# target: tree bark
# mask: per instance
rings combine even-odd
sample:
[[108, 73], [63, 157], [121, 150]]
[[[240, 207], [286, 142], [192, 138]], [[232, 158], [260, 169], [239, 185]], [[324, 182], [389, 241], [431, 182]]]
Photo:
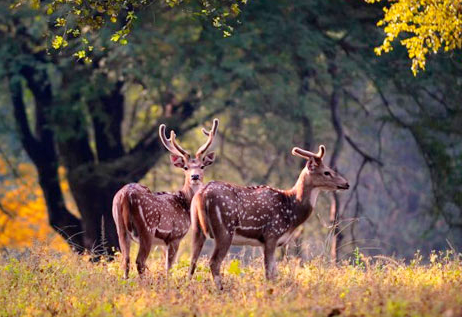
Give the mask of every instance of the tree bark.
[[[65, 92], [54, 95], [45, 65], [50, 60], [42, 53], [35, 54], [26, 48], [19, 48], [34, 59], [34, 63], [24, 64], [20, 69], [8, 74], [9, 83], [14, 109], [14, 116], [22, 145], [37, 169], [39, 182], [44, 194], [51, 226], [78, 251], [87, 250], [97, 253], [110, 253], [119, 246], [115, 225], [112, 218], [112, 197], [124, 184], [140, 180], [161, 157], [165, 152], [157, 137], [157, 124], [153, 123], [153, 127], [140, 140], [137, 145], [128, 151], [123, 148], [121, 125], [123, 120], [125, 102], [121, 80], [111, 84], [108, 78], [102, 78], [106, 89], [98, 88], [90, 100], [85, 100], [82, 88], [82, 79], [92, 78], [99, 63], [93, 63], [93, 68], [86, 67], [61, 68], [62, 78], [60, 90]], [[180, 134], [188, 131], [200, 123], [189, 121], [199, 107], [200, 99], [196, 91], [192, 90], [185, 100], [174, 102], [168, 117], [163, 117], [159, 119]], [[61, 163], [66, 167], [70, 190], [75, 200], [82, 219], [73, 215], [66, 209], [58, 175], [58, 168]], [[35, 124], [33, 132], [26, 113], [22, 89], [25, 80], [34, 97], [34, 114]], [[14, 69], [21, 65], [21, 61], [13, 60], [14, 65]], [[88, 114], [90, 119], [91, 128], [87, 121]], [[94, 149], [90, 146], [92, 142], [96, 143]], [[92, 127], [94, 134], [88, 133]]]
[[101, 96], [88, 102], [88, 106], [92, 121], [95, 136], [95, 140], [98, 160], [100, 162], [109, 161], [118, 158], [124, 154], [124, 150], [122, 140], [122, 134], [121, 127], [124, 115], [124, 96], [121, 90], [124, 82], [117, 81], [109, 94]]
[[37, 86], [36, 77], [39, 81], [43, 81], [43, 74], [37, 74], [31, 69], [23, 69], [23, 74], [27, 79], [28, 85], [35, 97], [36, 131], [35, 136], [32, 134], [26, 113], [23, 98], [23, 92], [20, 74], [9, 74], [9, 87], [14, 109], [13, 113], [21, 143], [36, 167], [40, 185], [44, 195], [47, 207], [49, 223], [69, 244], [75, 251], [82, 251], [83, 239], [82, 228], [80, 224], [80, 220], [69, 212], [65, 206], [64, 199], [60, 185], [58, 171], [58, 158], [54, 146], [54, 134], [50, 127], [47, 112], [49, 110], [51, 98], [51, 88], [48, 82], [42, 82], [43, 86], [40, 90]]

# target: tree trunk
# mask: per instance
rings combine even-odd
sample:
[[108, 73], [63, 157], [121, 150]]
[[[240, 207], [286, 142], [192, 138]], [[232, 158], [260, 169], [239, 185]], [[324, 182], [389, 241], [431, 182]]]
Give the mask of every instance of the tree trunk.
[[106, 254], [112, 254], [118, 247], [118, 238], [116, 229], [112, 215], [112, 200], [115, 193], [126, 183], [111, 183], [103, 182], [95, 177], [86, 177], [82, 180], [78, 173], [69, 173], [69, 182], [72, 193], [82, 217], [82, 227], [85, 233], [84, 240], [84, 245], [86, 249], [97, 255]]
[[45, 162], [42, 164], [36, 164], [38, 172], [39, 183], [43, 191], [47, 207], [49, 224], [53, 228], [63, 237], [73, 250], [79, 252], [83, 252], [83, 231], [80, 220], [69, 212], [66, 207], [60, 186], [58, 174], [58, 170], [57, 161], [52, 162]]
[[32, 80], [35, 77], [31, 69], [23, 69], [24, 74], [28, 79], [28, 83], [36, 99], [36, 134], [32, 134], [26, 114], [22, 88], [21, 77], [19, 74], [9, 74], [8, 78], [11, 97], [14, 108], [13, 112], [20, 140], [24, 148], [36, 167], [38, 173], [39, 183], [42, 189], [45, 199], [47, 207], [49, 223], [69, 244], [74, 250], [78, 251], [82, 250], [83, 241], [82, 228], [80, 224], [80, 220], [70, 213], [65, 206], [63, 195], [60, 186], [58, 171], [58, 160], [54, 146], [54, 134], [47, 122], [48, 121], [47, 112], [51, 98], [51, 88], [47, 82], [43, 82], [43, 74], [39, 74], [38, 79], [43, 85], [42, 89], [38, 89], [37, 83]]
[[[48, 73], [40, 61], [48, 59], [43, 56], [33, 56], [38, 59], [34, 66], [25, 66], [8, 74], [9, 86], [14, 107], [14, 115], [22, 145], [36, 167], [47, 206], [50, 224], [75, 249], [93, 251], [97, 254], [109, 254], [118, 248], [118, 239], [112, 215], [112, 200], [114, 195], [124, 184], [139, 181], [165, 152], [157, 137], [157, 123], [152, 127], [128, 153], [124, 150], [121, 131], [125, 102], [122, 90], [123, 82], [110, 83], [109, 78], [102, 78], [106, 89], [99, 89], [96, 96], [92, 96], [90, 101], [85, 99], [79, 82], [76, 78], [90, 78], [95, 69], [85, 67], [69, 70], [63, 67], [61, 87], [67, 93], [53, 95]], [[197, 126], [199, 122], [189, 120], [199, 107], [199, 99], [193, 90], [186, 99], [173, 105], [169, 118], [161, 118], [169, 127], [182, 134]], [[81, 220], [74, 216], [66, 209], [58, 175], [58, 167], [61, 162], [66, 168], [70, 189], [81, 215]], [[35, 132], [31, 130], [24, 103], [22, 87], [25, 80], [34, 97]], [[94, 140], [89, 132], [93, 128]], [[95, 142], [95, 147], [90, 146], [91, 142]]]

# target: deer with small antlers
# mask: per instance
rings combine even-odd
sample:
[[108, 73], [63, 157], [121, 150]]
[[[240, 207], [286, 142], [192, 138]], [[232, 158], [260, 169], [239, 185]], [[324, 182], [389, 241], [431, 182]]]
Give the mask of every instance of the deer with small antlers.
[[215, 246], [210, 261], [210, 268], [217, 287], [222, 290], [220, 271], [221, 264], [231, 245], [250, 245], [263, 247], [264, 255], [265, 274], [267, 279], [272, 279], [276, 276], [275, 261], [275, 248], [284, 245], [290, 240], [296, 228], [306, 221], [312, 212], [320, 190], [330, 191], [350, 188], [347, 180], [322, 162], [325, 154], [325, 147], [321, 145], [317, 154], [295, 147], [291, 153], [307, 160], [306, 165], [301, 172], [295, 185], [290, 190], [281, 190], [265, 186], [243, 187], [223, 182], [215, 181], [209, 183], [198, 191], [191, 202], [191, 215], [193, 235], [192, 240], [193, 251], [189, 273], [191, 278], [194, 273], [198, 258], [207, 236], [215, 240]]
[[190, 204], [192, 198], [202, 185], [205, 168], [213, 163], [215, 159], [214, 152], [206, 153], [212, 144], [218, 128], [218, 119], [214, 119], [212, 129], [208, 131], [202, 128], [203, 133], [209, 138], [198, 150], [194, 158], [176, 142], [176, 135], [172, 130], [168, 139], [165, 133], [166, 126], [162, 124], [159, 128], [159, 136], [163, 145], [170, 153], [170, 160], [173, 165], [184, 170], [184, 185], [182, 189], [174, 193], [160, 192], [152, 193], [148, 188], [136, 183], [127, 184], [116, 193], [113, 200], [113, 217], [116, 225], [122, 257], [122, 268], [124, 272], [124, 278], [128, 278], [130, 245], [131, 240], [138, 242], [140, 246], [136, 261], [137, 270], [140, 276], [144, 273], [146, 267], [145, 263], [149, 255], [152, 245], [166, 245], [166, 271], [170, 269], [175, 260], [181, 239], [185, 236], [190, 226]]

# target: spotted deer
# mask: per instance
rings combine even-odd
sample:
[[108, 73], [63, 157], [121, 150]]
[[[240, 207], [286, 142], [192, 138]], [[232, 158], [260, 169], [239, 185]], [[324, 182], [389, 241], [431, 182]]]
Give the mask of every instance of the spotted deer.
[[284, 245], [290, 240], [296, 228], [306, 221], [312, 212], [320, 190], [330, 191], [350, 188], [347, 180], [322, 162], [325, 154], [325, 147], [321, 145], [317, 154], [295, 147], [291, 153], [307, 160], [306, 165], [301, 172], [295, 185], [290, 190], [282, 190], [264, 186], [243, 187], [225, 182], [215, 181], [209, 183], [198, 191], [192, 200], [191, 207], [193, 250], [189, 273], [190, 278], [194, 273], [198, 258], [207, 236], [215, 240], [215, 246], [210, 261], [210, 268], [217, 287], [222, 290], [220, 271], [220, 266], [231, 245], [250, 245], [263, 247], [266, 279], [272, 279], [276, 276], [275, 261], [275, 248]]
[[128, 279], [130, 244], [131, 240], [138, 242], [140, 246], [136, 261], [137, 270], [141, 277], [145, 269], [145, 264], [153, 244], [166, 246], [166, 271], [170, 269], [175, 260], [180, 242], [190, 228], [190, 203], [193, 196], [202, 185], [204, 169], [213, 163], [215, 158], [214, 152], [206, 153], [212, 144], [218, 128], [218, 119], [214, 119], [212, 129], [208, 131], [202, 128], [203, 133], [209, 138], [198, 150], [194, 158], [177, 143], [174, 131], [170, 132], [170, 138], [167, 138], [165, 132], [166, 127], [163, 123], [159, 128], [159, 136], [163, 145], [170, 153], [170, 160], [173, 165], [184, 170], [184, 184], [182, 189], [176, 192], [159, 192], [153, 193], [145, 186], [135, 183], [127, 184], [117, 192], [113, 199], [113, 217], [116, 224], [122, 258], [122, 268], [124, 272], [124, 277]]

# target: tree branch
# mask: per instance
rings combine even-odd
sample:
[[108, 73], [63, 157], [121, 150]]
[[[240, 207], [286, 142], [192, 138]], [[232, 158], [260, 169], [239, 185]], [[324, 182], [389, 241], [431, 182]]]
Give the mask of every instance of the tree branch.
[[20, 79], [20, 77], [16, 75], [17, 76], [9, 76], [9, 85], [12, 102], [14, 108], [13, 113], [20, 138], [22, 144], [27, 153], [34, 161], [38, 160], [37, 154], [39, 146], [38, 140], [32, 135], [26, 113], [25, 109], [25, 105], [23, 99], [23, 91]]
[[345, 138], [352, 148], [363, 157], [366, 161], [370, 161], [375, 163], [379, 165], [379, 166], [383, 166], [383, 162], [380, 160], [366, 153], [362, 150], [359, 147], [348, 135], [345, 135]]
[[26, 67], [20, 71], [23, 76], [27, 76], [27, 83], [34, 96], [35, 103], [36, 125], [36, 137], [33, 136], [28, 123], [23, 98], [23, 93], [19, 75], [13, 76], [9, 75], [9, 85], [14, 108], [14, 117], [20, 133], [21, 142], [24, 148], [36, 167], [38, 174], [39, 183], [44, 195], [48, 213], [49, 223], [55, 229], [67, 240], [70, 235], [73, 238], [68, 240], [69, 245], [82, 244], [82, 240], [80, 220], [73, 215], [66, 209], [59, 181], [58, 168], [58, 160], [54, 146], [54, 136], [49, 117], [48, 110], [52, 103], [51, 87], [45, 71], [41, 69], [37, 70], [29, 67]]
[[95, 134], [95, 139], [98, 161], [106, 161], [117, 158], [123, 155], [124, 151], [122, 141], [121, 125], [123, 120], [124, 112], [124, 96], [121, 92], [123, 83], [119, 80], [110, 92], [110, 93], [89, 101], [88, 104]]

